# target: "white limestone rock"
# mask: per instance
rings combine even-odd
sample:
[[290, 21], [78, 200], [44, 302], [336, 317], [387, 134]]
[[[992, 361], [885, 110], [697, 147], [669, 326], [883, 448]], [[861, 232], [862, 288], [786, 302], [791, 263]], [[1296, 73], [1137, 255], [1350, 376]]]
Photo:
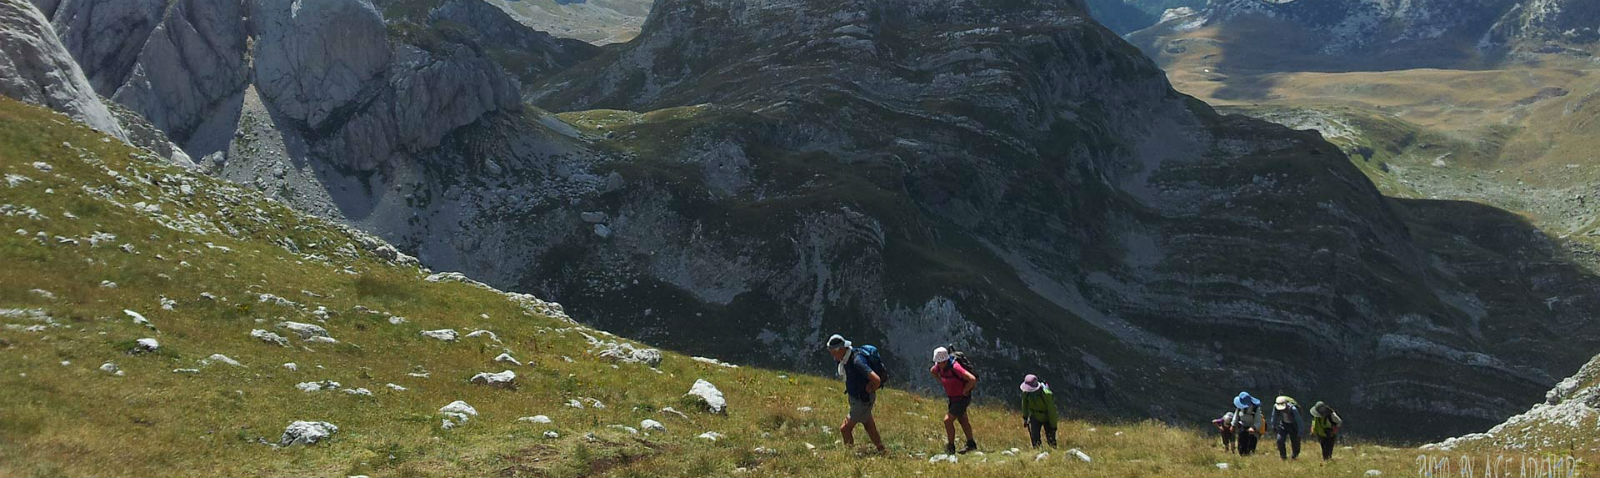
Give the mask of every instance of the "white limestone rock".
[[235, 367], [244, 367], [244, 365], [234, 359], [222, 354], [211, 354], [208, 358], [201, 361], [202, 365], [208, 365], [212, 363], [220, 363]]
[[485, 330], [476, 330], [465, 335], [467, 338], [488, 337], [492, 342], [500, 343], [501, 341], [495, 333]]
[[286, 428], [279, 442], [279, 446], [307, 445], [314, 444], [329, 438], [338, 431], [338, 427], [328, 422], [314, 421], [294, 421]]
[[713, 413], [721, 414], [726, 412], [727, 403], [722, 392], [709, 382], [698, 378], [691, 388], [685, 395], [698, 398], [705, 406], [707, 410]]
[[503, 363], [507, 363], [519, 366], [524, 364], [513, 357], [508, 353], [502, 353], [493, 359], [494, 362]]
[[515, 388], [516, 373], [510, 370], [506, 370], [498, 373], [491, 373], [485, 372], [474, 375], [469, 381], [476, 384], [493, 386], [505, 388]]
[[271, 344], [282, 346], [288, 346], [289, 344], [287, 339], [273, 332], [262, 329], [253, 329], [250, 334], [252, 338]]
[[466, 423], [470, 418], [478, 415], [477, 410], [464, 401], [456, 400], [439, 409], [439, 412], [445, 416], [443, 428], [449, 429]]
[[436, 330], [421, 331], [421, 335], [425, 337], [448, 342], [453, 342], [457, 340], [459, 334], [453, 329], [440, 329]]
[[738, 365], [733, 364], [721, 361], [717, 359], [705, 357], [696, 356], [690, 358], [697, 362], [705, 363], [711, 365], [727, 368], [738, 368]]
[[129, 353], [139, 354], [153, 352], [160, 348], [159, 342], [153, 338], [141, 338], [136, 340], [135, 346]]
[[553, 422], [548, 416], [542, 415], [535, 415], [537, 416], [526, 417], [522, 417], [517, 420], [520, 422], [532, 423], [539, 424], [549, 424]]
[[304, 392], [315, 392], [327, 390], [335, 390], [340, 388], [341, 383], [329, 380], [324, 380], [317, 382], [302, 382], [297, 384], [296, 388]]
[[290, 321], [285, 321], [276, 325], [280, 328], [286, 329], [294, 333], [303, 340], [311, 340], [315, 338], [331, 338], [327, 330], [321, 326]]
[[132, 319], [133, 323], [144, 326], [148, 328], [155, 329], [155, 326], [146, 318], [140, 313], [130, 310], [124, 309], [123, 312]]

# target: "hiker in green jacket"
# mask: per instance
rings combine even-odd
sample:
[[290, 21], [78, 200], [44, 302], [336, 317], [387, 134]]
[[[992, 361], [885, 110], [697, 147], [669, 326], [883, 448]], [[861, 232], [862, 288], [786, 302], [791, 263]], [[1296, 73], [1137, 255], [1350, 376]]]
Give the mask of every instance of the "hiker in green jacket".
[[1024, 425], [1029, 431], [1032, 446], [1037, 449], [1041, 443], [1041, 430], [1043, 431], [1051, 447], [1057, 447], [1057, 423], [1058, 417], [1057, 408], [1051, 391], [1047, 383], [1042, 382], [1036, 375], [1028, 374], [1021, 384], [1023, 421]]
[[1319, 442], [1321, 446], [1323, 461], [1331, 460], [1342, 422], [1342, 418], [1329, 406], [1320, 400], [1311, 408], [1310, 413], [1313, 418], [1311, 425], [1311, 433]]

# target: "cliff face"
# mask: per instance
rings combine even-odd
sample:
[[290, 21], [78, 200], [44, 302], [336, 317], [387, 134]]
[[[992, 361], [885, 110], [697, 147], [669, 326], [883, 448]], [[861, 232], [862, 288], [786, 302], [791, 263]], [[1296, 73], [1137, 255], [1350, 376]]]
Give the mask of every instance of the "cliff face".
[[107, 134], [124, 140], [128, 137], [115, 118], [95, 93], [84, 75], [41, 12], [33, 5], [21, 0], [6, 0], [0, 3], [0, 94], [56, 110]]
[[[248, 85], [254, 87], [292, 135], [306, 136], [313, 155], [344, 158], [339, 167], [369, 171], [398, 156], [436, 147], [445, 134], [494, 112], [519, 110], [518, 78], [530, 79], [593, 55], [593, 47], [576, 42], [561, 41], [520, 26], [482, 1], [450, 1], [428, 9], [432, 14], [386, 20], [381, 10], [391, 3], [360, 0], [252, 1], [152, 1], [66, 0], [49, 7], [56, 28], [97, 92], [129, 107], [168, 134], [192, 156], [222, 163], [235, 133]], [[497, 55], [512, 50], [521, 55]]]

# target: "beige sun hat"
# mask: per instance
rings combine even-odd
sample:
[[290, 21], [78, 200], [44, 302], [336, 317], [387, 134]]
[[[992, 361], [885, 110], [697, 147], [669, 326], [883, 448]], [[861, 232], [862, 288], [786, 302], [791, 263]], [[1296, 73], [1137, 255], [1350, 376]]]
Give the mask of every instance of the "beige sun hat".
[[1287, 396], [1278, 396], [1275, 400], [1274, 408], [1277, 410], [1284, 410], [1292, 405], [1297, 407], [1298, 405], [1295, 399]]

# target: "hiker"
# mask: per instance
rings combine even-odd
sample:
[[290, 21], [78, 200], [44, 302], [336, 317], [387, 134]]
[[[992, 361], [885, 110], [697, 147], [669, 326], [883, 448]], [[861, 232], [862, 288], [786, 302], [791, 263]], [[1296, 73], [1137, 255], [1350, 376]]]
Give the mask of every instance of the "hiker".
[[967, 439], [965, 446], [959, 453], [965, 454], [977, 449], [967, 411], [972, 401], [972, 392], [978, 380], [947, 347], [939, 347], [933, 350], [933, 365], [929, 372], [938, 380], [944, 389], [948, 399], [947, 412], [943, 420], [947, 437], [946, 454], [958, 453], [955, 448], [955, 422], [959, 421]]
[[[1282, 460], [1297, 459], [1301, 451], [1301, 436], [1302, 422], [1297, 401], [1287, 396], [1278, 396], [1275, 401], [1272, 423], [1277, 435], [1277, 447], [1280, 454]], [[1292, 444], [1292, 456], [1286, 448], [1286, 440]]]
[[1233, 424], [1235, 413], [1230, 411], [1225, 413], [1219, 418], [1212, 421], [1213, 425], [1218, 429], [1225, 452], [1229, 452], [1234, 451], [1234, 446], [1235, 434]]
[[1342, 422], [1342, 418], [1329, 406], [1325, 402], [1319, 401], [1310, 409], [1310, 413], [1313, 418], [1310, 431], [1313, 436], [1318, 440], [1321, 446], [1323, 460], [1327, 461], [1332, 459], [1334, 449]]
[[[834, 359], [838, 362], [839, 373], [845, 380], [845, 392], [848, 396], [849, 410], [847, 417], [839, 429], [844, 443], [848, 448], [854, 446], [853, 433], [856, 423], [862, 424], [879, 454], [886, 452], [872, 414], [877, 391], [882, 384], [882, 377], [875, 371], [866, 351], [858, 351], [851, 342], [836, 334], [830, 337], [827, 343], [827, 348]], [[865, 345], [861, 348], [872, 347]]]
[[1051, 391], [1047, 383], [1043, 382], [1035, 374], [1028, 374], [1020, 385], [1022, 396], [1023, 424], [1028, 429], [1033, 449], [1041, 446], [1041, 429], [1049, 445], [1053, 448], [1057, 446], [1057, 421], [1058, 417], [1057, 408]]
[[1260, 409], [1261, 401], [1246, 392], [1242, 392], [1232, 401], [1235, 407], [1233, 425], [1234, 430], [1237, 435], [1237, 450], [1241, 456], [1248, 456], [1254, 453], [1264, 422]]

